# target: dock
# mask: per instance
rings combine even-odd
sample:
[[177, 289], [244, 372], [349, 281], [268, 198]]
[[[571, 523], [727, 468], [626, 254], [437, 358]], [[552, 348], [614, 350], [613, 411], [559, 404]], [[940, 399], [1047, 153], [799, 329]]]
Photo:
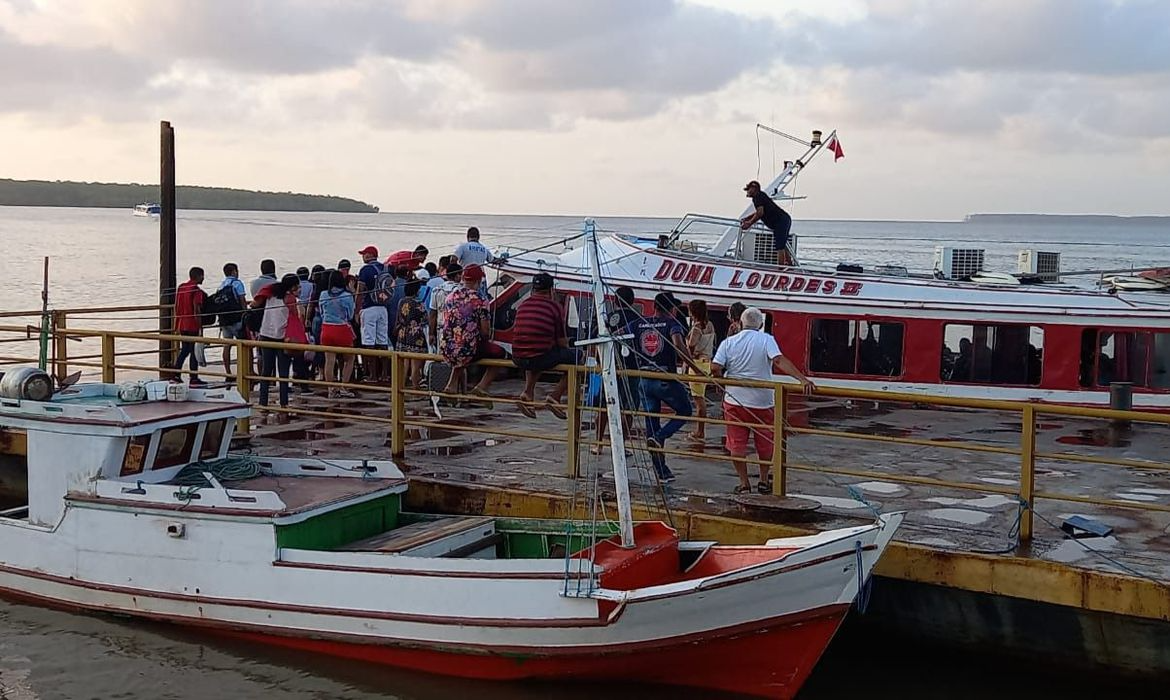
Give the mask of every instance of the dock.
[[[716, 387], [708, 390], [707, 440], [688, 445], [685, 428], [664, 449], [677, 481], [664, 487], [654, 481], [644, 443], [632, 437], [631, 479], [639, 517], [667, 520], [686, 538], [740, 543], [861, 523], [877, 512], [908, 511], [897, 540], [880, 562], [864, 614], [867, 621], [944, 641], [1147, 675], [1170, 675], [1170, 415], [1039, 404], [971, 400], [830, 389], [805, 398], [789, 385], [774, 385], [785, 417], [771, 462], [778, 474], [773, 494], [734, 495], [735, 474], [720, 441], [723, 434]], [[344, 459], [394, 457], [411, 480], [407, 506], [413, 510], [519, 517], [558, 517], [581, 512], [591, 478], [603, 494], [611, 493], [608, 444], [594, 440], [598, 411], [585, 404], [586, 367], [573, 367], [564, 421], [543, 410], [529, 420], [514, 405], [521, 384], [514, 377], [496, 382], [491, 408], [459, 396], [462, 406], [432, 408], [430, 391], [413, 392], [402, 383], [403, 353], [384, 353], [394, 361], [394, 381], [388, 386], [357, 385], [358, 399], [327, 398], [325, 383], [308, 381], [287, 410], [287, 424], [240, 421], [238, 448], [260, 454]], [[155, 333], [96, 328], [81, 315], [53, 329], [53, 370], [59, 376], [79, 368], [111, 382], [158, 373], [158, 344], [175, 338]], [[255, 405], [254, 376], [241, 363], [232, 374], [220, 373], [210, 351], [206, 378], [234, 385]], [[0, 341], [18, 349], [29, 331], [20, 318], [0, 327]], [[208, 345], [235, 345], [234, 357], [247, 356], [255, 342], [206, 338]], [[1068, 526], [1074, 516], [1109, 532], [1101, 537]], [[0, 451], [19, 450], [19, 436], [0, 434]], [[28, 361], [13, 348], [0, 357], [6, 367]]]

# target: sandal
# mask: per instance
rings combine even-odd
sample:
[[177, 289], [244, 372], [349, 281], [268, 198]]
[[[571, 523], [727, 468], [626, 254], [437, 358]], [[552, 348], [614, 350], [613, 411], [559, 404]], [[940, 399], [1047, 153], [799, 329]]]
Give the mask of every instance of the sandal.
[[520, 396], [520, 403], [516, 404], [519, 411], [528, 418], [536, 418], [536, 412], [531, 402]]
[[494, 407], [494, 403], [490, 399], [492, 396], [485, 391], [474, 387], [470, 392], [471, 395], [479, 397], [484, 397], [490, 400], [471, 402], [478, 404], [487, 409], [491, 409]]
[[337, 393], [337, 398], [345, 398], [347, 399], [356, 398], [356, 394], [350, 390], [344, 389], [339, 389]]
[[773, 480], [770, 474], [767, 479], [759, 481], [756, 489], [759, 494], [766, 495], [771, 495], [773, 492]]
[[547, 397], [543, 405], [547, 410], [559, 419], [566, 420], [567, 416], [566, 412], [550, 397]]
[[752, 491], [752, 487], [749, 485], [737, 485], [733, 490], [733, 495], [750, 494]]

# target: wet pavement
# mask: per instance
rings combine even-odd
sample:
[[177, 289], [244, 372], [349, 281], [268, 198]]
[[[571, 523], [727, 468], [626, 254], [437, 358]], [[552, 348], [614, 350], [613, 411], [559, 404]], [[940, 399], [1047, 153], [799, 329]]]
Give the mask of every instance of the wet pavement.
[[[1015, 552], [1020, 508], [1017, 500], [1020, 456], [822, 435], [792, 434], [788, 441], [788, 476], [788, 494], [801, 500], [773, 509], [771, 496], [734, 497], [730, 492], [738, 481], [722, 447], [722, 426], [710, 425], [702, 445], [688, 443], [685, 429], [667, 444], [667, 450], [699, 451], [715, 460], [668, 456], [668, 463], [679, 479], [664, 491], [669, 507], [763, 519], [800, 521], [803, 527], [829, 529], [870, 517], [872, 510], [909, 512], [897, 539], [938, 549], [996, 554]], [[1141, 468], [1036, 458], [1036, 491], [1045, 493], [1113, 500], [1126, 505], [1096, 505], [1044, 498], [1037, 501], [1033, 544], [1019, 554], [1080, 567], [1170, 580], [1170, 512], [1141, 509], [1145, 506], [1170, 508], [1170, 427], [1143, 423], [1120, 428], [1102, 420], [1040, 416], [1036, 450], [1141, 462]], [[584, 481], [567, 478], [565, 444], [505, 435], [510, 432], [565, 437], [567, 424], [543, 410], [529, 420], [511, 404], [441, 408], [443, 419], [436, 418], [428, 401], [409, 401], [406, 420], [431, 423], [408, 428], [406, 454], [400, 462], [408, 475], [568, 495], [583, 493]], [[1019, 414], [828, 399], [797, 400], [789, 409], [792, 427], [831, 430], [854, 435], [933, 440], [1019, 450]], [[389, 398], [372, 391], [350, 400], [301, 395], [292, 407], [340, 414], [338, 418], [296, 417], [287, 425], [263, 425], [255, 419], [252, 449], [261, 454], [353, 458], [388, 458], [390, 425], [345, 418], [349, 415], [389, 418]], [[629, 458], [634, 499], [661, 505], [663, 493], [653, 481], [647, 453], [637, 448]], [[1082, 515], [1114, 529], [1109, 536], [1072, 539], [1058, 528], [1071, 515]], [[580, 462], [583, 474], [609, 470], [609, 448], [597, 456], [582, 446]], [[897, 481], [901, 478], [963, 482], [976, 490]], [[502, 396], [516, 396], [520, 384], [510, 380], [496, 382], [491, 391]], [[593, 439], [592, 413], [585, 413], [582, 440]], [[709, 402], [709, 417], [719, 418], [718, 403]], [[612, 491], [612, 481], [602, 477], [601, 488]], [[829, 474], [826, 469], [866, 474]], [[502, 433], [467, 432], [468, 428]]]

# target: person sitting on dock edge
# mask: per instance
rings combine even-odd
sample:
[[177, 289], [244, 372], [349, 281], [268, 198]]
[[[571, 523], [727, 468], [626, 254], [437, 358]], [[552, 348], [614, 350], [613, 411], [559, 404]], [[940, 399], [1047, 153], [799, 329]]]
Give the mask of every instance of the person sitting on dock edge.
[[[451, 375], [443, 393], [456, 394], [466, 379], [467, 369], [474, 361], [482, 359], [502, 359], [507, 356], [503, 348], [490, 340], [491, 328], [491, 316], [487, 302], [476, 291], [484, 279], [484, 271], [478, 264], [462, 269], [462, 285], [450, 293], [443, 302], [443, 318], [439, 351], [443, 358], [452, 368]], [[488, 398], [488, 390], [500, 368], [492, 365], [486, 368], [483, 377], [469, 393]], [[489, 400], [487, 407], [492, 407]]]
[[792, 222], [791, 216], [766, 194], [761, 189], [760, 182], [753, 180], [745, 185], [744, 190], [755, 206], [755, 211], [741, 220], [741, 229], [746, 231], [756, 223], [761, 222], [772, 231], [774, 238], [774, 247], [777, 257], [777, 265], [788, 265], [792, 262], [787, 248]]
[[[749, 435], [753, 437], [760, 464], [760, 480], [757, 485], [758, 494], [772, 493], [770, 466], [773, 455], [774, 389], [724, 385], [723, 415], [725, 420], [736, 422], [726, 425], [726, 446], [740, 481], [734, 490], [735, 494], [750, 493], [752, 489], [745, 460]], [[764, 314], [756, 307], [745, 309], [740, 319], [742, 330], [724, 340], [717, 349], [711, 366], [712, 376], [770, 382], [776, 372], [784, 372], [800, 381], [807, 396], [816, 388], [813, 382], [782, 354], [774, 338], [761, 330], [764, 324]]]
[[[513, 363], [524, 371], [526, 383], [518, 406], [521, 412], [532, 419], [536, 416], [533, 407], [536, 383], [541, 373], [549, 371], [558, 364], [574, 364], [576, 360], [575, 354], [569, 347], [561, 308], [553, 299], [554, 277], [541, 271], [532, 278], [532, 294], [519, 305], [515, 317], [513, 343]], [[559, 418], [566, 419], [566, 414], [559, 405], [567, 388], [567, 375], [562, 374], [556, 386], [546, 397], [541, 405]]]

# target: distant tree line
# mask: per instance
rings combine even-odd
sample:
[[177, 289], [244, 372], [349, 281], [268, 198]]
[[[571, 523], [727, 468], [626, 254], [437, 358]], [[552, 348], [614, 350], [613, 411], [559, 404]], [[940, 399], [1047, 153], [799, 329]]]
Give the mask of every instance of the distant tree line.
[[1025, 214], [1011, 213], [1009, 214], [970, 214], [965, 217], [965, 222], [970, 223], [997, 224], [1092, 224], [1103, 225], [1124, 224], [1147, 225], [1165, 225], [1170, 224], [1170, 217], [1164, 216], [1137, 216], [1066, 214]]
[[[160, 189], [158, 185], [0, 179], [0, 205], [15, 206], [38, 206], [132, 208], [137, 204], [160, 202]], [[357, 212], [376, 213], [379, 208], [364, 202], [343, 197], [282, 192], [269, 192], [217, 187], [177, 186], [176, 191], [176, 207], [182, 209], [229, 210]]]

